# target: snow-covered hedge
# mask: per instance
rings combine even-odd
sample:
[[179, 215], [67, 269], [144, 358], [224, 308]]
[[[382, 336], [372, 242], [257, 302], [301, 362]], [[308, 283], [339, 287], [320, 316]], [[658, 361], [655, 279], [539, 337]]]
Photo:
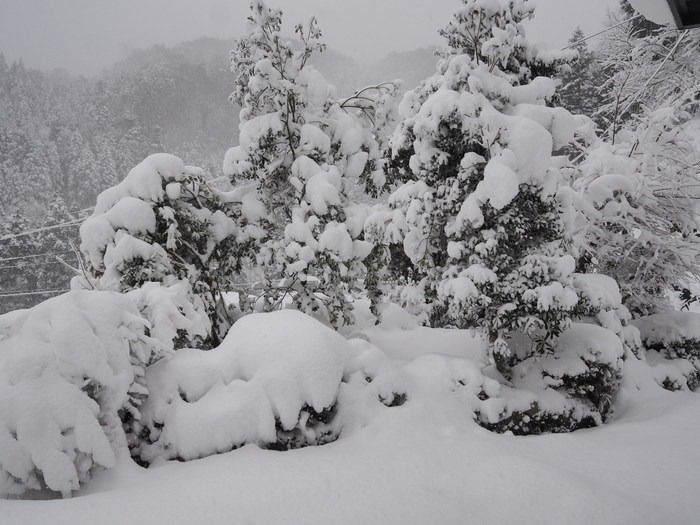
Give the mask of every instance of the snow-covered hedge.
[[639, 328], [644, 345], [647, 349], [646, 359], [652, 368], [655, 378], [660, 385], [669, 390], [697, 390], [700, 386], [700, 313], [672, 311], [634, 319], [633, 324]]
[[555, 348], [543, 355], [535, 355], [527, 347], [535, 347], [537, 342], [522, 334], [517, 335], [511, 343], [516, 353], [531, 355], [513, 368], [511, 386], [503, 386], [498, 396], [485, 401], [484, 405], [490, 408], [490, 416], [479, 413], [479, 421], [484, 427], [497, 432], [511, 431], [518, 435], [537, 434], [545, 432], [566, 432], [599, 425], [604, 422], [611, 411], [614, 397], [620, 385], [624, 352], [622, 342], [611, 330], [592, 324], [575, 323], [558, 338]]
[[138, 418], [138, 406], [146, 392], [142, 382], [145, 368], [160, 352], [161, 346], [146, 335], [146, 323], [135, 306], [127, 297], [113, 292], [75, 291], [49, 300], [29, 310], [14, 312], [0, 317], [0, 497], [21, 494], [28, 489], [49, 489], [68, 496], [90, 477], [95, 469], [112, 467], [115, 463], [115, 450], [127, 446], [120, 418]]
[[180, 350], [171, 358], [155, 364], [147, 371], [147, 381], [151, 395], [143, 407], [142, 420], [146, 441], [135, 453], [147, 464], [158, 458], [188, 460], [234, 449], [246, 443], [253, 443], [272, 448], [286, 448], [325, 442], [334, 438], [328, 424], [332, 418], [349, 348], [348, 343], [343, 337], [310, 317], [292, 309], [264, 314], [252, 314], [241, 319], [232, 328], [220, 346], [210, 351], [187, 349]]

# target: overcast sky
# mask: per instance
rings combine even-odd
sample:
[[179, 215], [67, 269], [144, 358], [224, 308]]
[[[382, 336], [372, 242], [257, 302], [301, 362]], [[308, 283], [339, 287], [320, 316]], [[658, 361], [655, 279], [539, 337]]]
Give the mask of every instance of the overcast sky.
[[[170, 45], [204, 36], [231, 38], [242, 34], [249, 4], [249, 0], [0, 0], [0, 50], [9, 62], [22, 57], [27, 66], [41, 69], [64, 68], [74, 73], [93, 74], [125, 56], [128, 51], [158, 44]], [[327, 45], [364, 62], [379, 58], [390, 52], [414, 49], [442, 42], [436, 31], [446, 24], [451, 14], [459, 4], [459, 0], [269, 0], [268, 5], [284, 9], [284, 21], [289, 27], [314, 15], [318, 17]], [[601, 29], [608, 8], [616, 4], [616, 0], [537, 0], [536, 20], [529, 26], [528, 35], [534, 42], [547, 42], [560, 46], [565, 43], [574, 28], [579, 25], [587, 35]]]

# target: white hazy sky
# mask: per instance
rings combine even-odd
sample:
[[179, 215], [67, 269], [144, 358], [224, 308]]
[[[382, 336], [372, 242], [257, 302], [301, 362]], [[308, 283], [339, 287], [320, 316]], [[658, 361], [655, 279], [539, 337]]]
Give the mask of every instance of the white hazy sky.
[[[74, 73], [93, 74], [126, 55], [128, 51], [158, 44], [170, 45], [204, 36], [228, 38], [239, 36], [243, 31], [249, 0], [0, 0], [0, 49], [9, 61], [23, 58], [27, 66], [43, 69], [64, 68]], [[451, 14], [460, 4], [459, 0], [268, 0], [268, 5], [283, 9], [285, 22], [289, 27], [314, 15], [318, 17], [327, 45], [361, 61], [371, 61], [393, 51], [409, 50], [442, 43], [436, 31], [446, 24]], [[608, 8], [615, 5], [617, 0], [537, 0], [536, 20], [529, 26], [528, 35], [532, 41], [563, 45], [577, 24], [588, 34], [601, 29]]]

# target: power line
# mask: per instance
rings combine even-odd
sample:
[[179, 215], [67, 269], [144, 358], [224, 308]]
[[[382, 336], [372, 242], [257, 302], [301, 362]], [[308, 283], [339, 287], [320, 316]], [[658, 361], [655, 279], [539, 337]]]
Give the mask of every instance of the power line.
[[65, 261], [61, 260], [50, 260], [48, 261], [35, 261], [31, 263], [5, 266], [1, 266], [0, 270], [17, 269], [28, 269], [31, 267], [62, 264], [66, 265]]
[[566, 46], [561, 49], [564, 50], [574, 47], [577, 45], [593, 38], [627, 23], [643, 16], [644, 15], [639, 14], [633, 17], [632, 17], [612, 26], [606, 28], [598, 32], [591, 35], [585, 37]]
[[25, 296], [40, 295], [57, 294], [64, 293], [70, 291], [69, 289], [55, 289], [53, 290], [27, 291], [14, 292], [4, 293], [0, 293], [0, 298], [5, 297]]
[[0, 237], [0, 241], [4, 241], [29, 235], [40, 232], [72, 226], [76, 226], [84, 222], [84, 219], [80, 219], [54, 225], [26, 231], [15, 234], [10, 234]]
[[30, 255], [20, 256], [5, 258], [0, 258], [0, 263], [26, 259], [43, 257], [48, 256], [57, 255], [61, 255], [69, 253], [73, 253], [72, 250], [65, 250], [67, 251], [55, 252], [49, 252], [41, 254], [36, 254]]

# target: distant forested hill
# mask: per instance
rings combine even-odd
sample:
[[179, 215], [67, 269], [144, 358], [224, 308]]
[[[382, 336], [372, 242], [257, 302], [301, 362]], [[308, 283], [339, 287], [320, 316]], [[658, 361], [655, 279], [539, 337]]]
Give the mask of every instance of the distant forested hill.
[[[0, 239], [0, 312], [30, 306], [48, 297], [42, 291], [66, 289], [72, 273], [57, 257], [76, 267], [78, 262], [70, 244], [79, 245], [78, 226], [82, 216], [88, 215], [97, 195], [126, 176], [129, 170], [151, 153], [166, 151], [182, 158], [188, 164], [202, 167], [211, 178], [219, 176], [225, 151], [238, 141], [238, 108], [229, 102], [233, 79], [228, 58], [234, 41], [205, 38], [171, 47], [158, 46], [135, 52], [91, 80], [61, 71], [43, 72], [26, 67], [21, 61], [10, 64], [0, 55]], [[405, 78], [404, 89], [411, 88], [435, 69], [433, 50], [396, 53], [370, 66], [362, 66], [347, 57], [330, 49], [315, 59], [313, 64], [338, 88], [338, 96], [348, 95], [364, 86], [398, 78]], [[68, 222], [68, 227], [53, 227]], [[40, 228], [41, 232], [25, 234]]]

